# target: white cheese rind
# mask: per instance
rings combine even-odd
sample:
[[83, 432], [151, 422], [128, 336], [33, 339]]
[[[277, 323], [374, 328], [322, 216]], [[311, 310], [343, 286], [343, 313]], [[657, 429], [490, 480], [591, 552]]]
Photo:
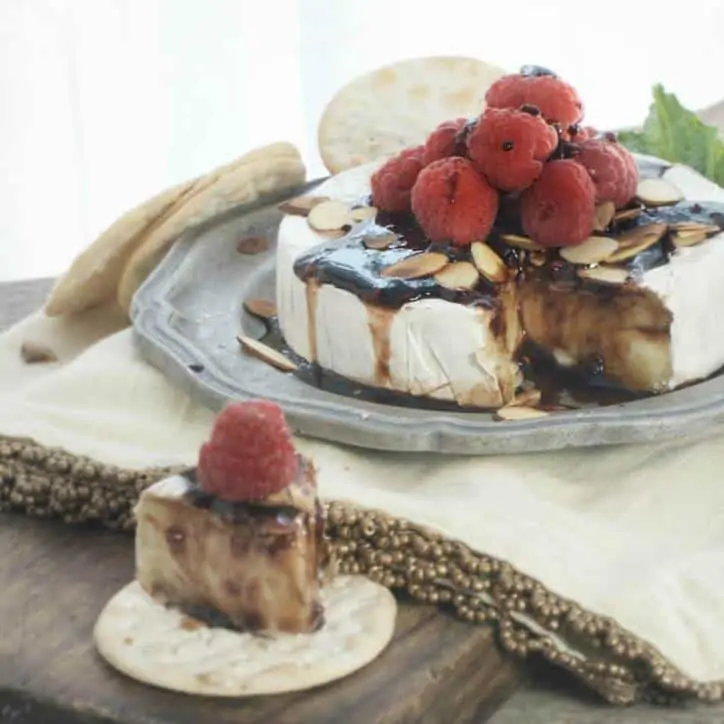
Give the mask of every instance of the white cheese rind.
[[[316, 292], [294, 274], [294, 262], [304, 253], [325, 240], [312, 230], [304, 217], [286, 216], [279, 229], [276, 280], [278, 319], [286, 342], [300, 356], [353, 381], [406, 393], [455, 402], [461, 405], [498, 406], [509, 400], [520, 378], [518, 367], [512, 357], [518, 338], [517, 321], [508, 331], [507, 342], [492, 332], [493, 312], [436, 299], [424, 299], [406, 303], [398, 310], [385, 310], [360, 300], [356, 295], [329, 285], [320, 286]], [[352, 203], [369, 194], [369, 178], [376, 164], [369, 164], [341, 174], [319, 187], [314, 193]], [[381, 372], [379, 342], [374, 328], [381, 314], [389, 314], [389, 359], [384, 361], [385, 370]], [[310, 321], [310, 309], [314, 309], [315, 319]]]
[[[724, 366], [724, 336], [720, 330], [720, 321], [724, 307], [724, 232], [698, 245], [677, 250], [668, 264], [653, 269], [643, 275], [641, 284], [657, 294], [672, 314], [673, 318], [670, 333], [672, 372], [667, 388], [674, 389], [684, 384], [704, 378]], [[708, 201], [724, 203], [724, 189], [687, 167], [674, 166], [663, 175], [678, 187], [687, 199], [703, 202]]]

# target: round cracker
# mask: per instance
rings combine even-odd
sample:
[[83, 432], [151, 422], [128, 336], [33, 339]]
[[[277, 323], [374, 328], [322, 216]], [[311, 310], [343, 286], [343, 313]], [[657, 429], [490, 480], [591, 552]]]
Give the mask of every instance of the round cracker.
[[358, 165], [396, 154], [404, 148], [421, 144], [436, 126], [447, 120], [478, 115], [485, 107], [485, 94], [492, 83], [506, 73], [503, 69], [475, 58], [452, 56], [434, 56], [409, 59], [385, 66], [356, 78], [340, 90], [326, 106], [318, 126], [318, 145], [320, 154], [327, 169], [334, 174]]
[[210, 628], [174, 609], [164, 607], [148, 596], [136, 580], [125, 587], [109, 601], [97, 620], [93, 635], [99, 653], [115, 668], [132, 678], [150, 685], [184, 693], [217, 697], [241, 697], [304, 690], [342, 678], [367, 665], [385, 649], [393, 635], [397, 608], [395, 599], [388, 589], [362, 576], [339, 576], [326, 585], [322, 593], [326, 622], [319, 631], [309, 634], [285, 634], [269, 637], [236, 632], [222, 628]]

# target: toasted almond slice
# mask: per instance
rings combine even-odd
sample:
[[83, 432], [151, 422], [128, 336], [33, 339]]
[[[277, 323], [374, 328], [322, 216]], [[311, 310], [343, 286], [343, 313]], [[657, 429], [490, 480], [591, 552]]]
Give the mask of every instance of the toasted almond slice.
[[261, 342], [252, 338], [238, 335], [237, 339], [244, 351], [248, 354], [255, 357], [284, 372], [291, 372], [297, 370], [297, 365], [276, 350]]
[[507, 406], [497, 410], [493, 418], [499, 421], [518, 421], [529, 420], [549, 416], [548, 412], [533, 407], [523, 406]]
[[536, 407], [541, 403], [542, 394], [540, 390], [536, 388], [531, 388], [520, 391], [507, 405], [503, 406], [507, 408], [512, 407]]
[[21, 357], [25, 363], [30, 364], [56, 362], [58, 358], [54, 351], [49, 347], [43, 344], [31, 341], [26, 341], [22, 343], [20, 351]]
[[244, 308], [251, 314], [262, 319], [269, 319], [277, 315], [276, 305], [273, 301], [266, 299], [257, 297], [253, 297], [244, 301]]
[[677, 231], [672, 234], [672, 243], [678, 248], [683, 248], [696, 245], [702, 242], [708, 238], [708, 234], [704, 231], [690, 230], [692, 231]]
[[374, 219], [378, 211], [376, 207], [372, 206], [365, 206], [356, 208], [350, 210], [349, 215], [352, 220], [356, 222], [359, 222], [367, 220]]
[[463, 290], [472, 289], [477, 283], [479, 279], [479, 272], [473, 264], [465, 261], [451, 263], [445, 267], [435, 275], [435, 279], [440, 285], [453, 290]]
[[376, 250], [383, 250], [388, 248], [396, 241], [397, 237], [394, 232], [387, 230], [380, 231], [371, 231], [365, 235], [363, 242], [366, 248]]
[[647, 178], [640, 181], [636, 190], [636, 197], [647, 206], [654, 207], [659, 206], [672, 205], [682, 200], [684, 197], [680, 189], [669, 181], [661, 178]]
[[502, 283], [506, 281], [508, 277], [508, 270], [503, 259], [496, 252], [483, 242], [473, 242], [470, 249], [473, 262], [478, 271], [486, 278], [491, 281], [497, 283]]
[[438, 252], [424, 252], [414, 254], [403, 259], [382, 270], [381, 275], [384, 277], [397, 277], [409, 279], [414, 279], [436, 274], [449, 264], [449, 259], [445, 254]]
[[609, 225], [614, 217], [616, 211], [614, 202], [606, 201], [596, 206], [594, 220], [594, 230], [601, 231], [605, 230]]
[[624, 209], [615, 213], [613, 220], [614, 223], [618, 224], [629, 220], [633, 220], [637, 218], [641, 215], [642, 211], [641, 207], [634, 207], [636, 208]]
[[631, 259], [652, 246], [654, 243], [658, 242], [660, 237], [650, 236], [648, 237], [644, 237], [643, 241], [637, 245], [630, 245], [620, 248], [615, 252], [604, 260], [607, 263], [617, 263]]
[[269, 242], [265, 237], [257, 236], [250, 236], [240, 239], [237, 243], [236, 248], [239, 253], [250, 255], [261, 253], [267, 251], [269, 247]]
[[580, 278], [604, 284], [617, 285], [622, 285], [629, 279], [629, 271], [624, 268], [600, 266], [592, 268], [581, 268], [576, 271]]
[[696, 222], [680, 222], [671, 225], [671, 230], [678, 233], [682, 232], [686, 233], [691, 232], [704, 232], [708, 234], [718, 234], [721, 230], [719, 226], [712, 224], [707, 224]]
[[309, 195], [307, 196], [301, 196], [290, 199], [284, 202], [278, 206], [279, 210], [286, 214], [307, 217], [312, 208], [325, 201], [330, 199], [324, 196], [315, 196]]
[[570, 263], [583, 265], [596, 264], [609, 257], [619, 248], [619, 241], [605, 236], [591, 236], [587, 239], [578, 245], [563, 247], [560, 251], [560, 256]]
[[650, 245], [660, 240], [667, 231], [667, 225], [663, 223], [652, 223], [639, 225], [616, 236], [616, 238], [621, 249], [634, 246], [638, 246], [646, 242]]
[[342, 229], [352, 223], [349, 207], [342, 202], [334, 200], [328, 200], [315, 205], [309, 212], [307, 219], [310, 226], [317, 231], [336, 231]]
[[530, 251], [538, 251], [543, 250], [546, 248], [538, 244], [528, 237], [512, 234], [503, 234], [500, 238], [508, 245], [513, 247]]

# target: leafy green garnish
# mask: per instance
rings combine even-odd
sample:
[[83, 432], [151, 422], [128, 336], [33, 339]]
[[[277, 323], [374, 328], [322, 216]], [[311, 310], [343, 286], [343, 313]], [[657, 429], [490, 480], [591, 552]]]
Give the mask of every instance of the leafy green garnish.
[[704, 123], [695, 113], [683, 107], [673, 93], [666, 93], [662, 85], [658, 84], [653, 89], [654, 98], [641, 131], [623, 131], [618, 134], [620, 142], [633, 152], [656, 156], [670, 162], [688, 165], [719, 185], [724, 185], [724, 142], [719, 138], [717, 129]]

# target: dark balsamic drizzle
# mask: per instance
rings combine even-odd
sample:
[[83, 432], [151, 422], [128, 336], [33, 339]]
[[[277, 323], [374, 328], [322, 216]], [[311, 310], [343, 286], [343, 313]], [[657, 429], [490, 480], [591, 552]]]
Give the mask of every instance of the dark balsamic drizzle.
[[275, 530], [280, 532], [284, 529], [293, 530], [295, 521], [301, 511], [290, 505], [264, 505], [245, 502], [231, 502], [222, 500], [204, 491], [198, 483], [196, 469], [192, 468], [179, 474], [186, 480], [187, 484], [184, 497], [191, 505], [214, 513], [221, 519], [229, 523], [235, 524], [257, 520], [273, 520], [276, 526]]

